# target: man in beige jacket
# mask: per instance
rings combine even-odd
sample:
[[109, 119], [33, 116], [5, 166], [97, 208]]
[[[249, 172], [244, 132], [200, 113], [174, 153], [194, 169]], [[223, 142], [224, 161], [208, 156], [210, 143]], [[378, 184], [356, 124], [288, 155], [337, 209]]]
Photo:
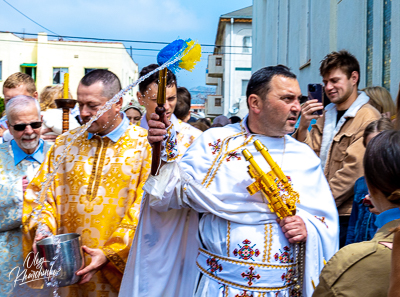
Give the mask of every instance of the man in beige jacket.
[[[358, 87], [360, 75], [360, 68], [357, 59], [347, 51], [343, 51], [329, 53], [321, 62], [320, 73], [323, 79], [325, 93], [332, 103], [325, 107], [323, 115], [315, 115], [314, 112], [323, 109], [323, 105], [315, 100], [309, 100], [302, 106], [302, 114], [299, 127], [293, 137], [300, 141], [308, 144], [320, 158], [323, 169], [338, 207], [340, 228], [340, 247], [344, 246], [346, 238], [348, 224], [352, 208], [354, 183], [359, 177], [363, 176], [362, 162], [365, 150], [363, 143], [363, 132], [369, 123], [380, 118], [379, 112], [368, 103], [369, 97], [363, 92], [358, 92]], [[317, 122], [308, 133], [308, 128], [312, 119], [317, 119]]]

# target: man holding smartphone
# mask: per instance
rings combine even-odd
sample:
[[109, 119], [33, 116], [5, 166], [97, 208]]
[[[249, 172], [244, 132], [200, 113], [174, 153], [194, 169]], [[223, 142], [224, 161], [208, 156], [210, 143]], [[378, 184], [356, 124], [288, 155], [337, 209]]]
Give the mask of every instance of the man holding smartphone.
[[[366, 126], [371, 122], [380, 118], [379, 112], [369, 104], [369, 97], [363, 92], [358, 91], [358, 87], [360, 75], [360, 68], [357, 59], [346, 50], [329, 53], [321, 62], [320, 71], [323, 81], [325, 93], [332, 103], [327, 105], [322, 115], [315, 114], [315, 112], [324, 109], [323, 104], [315, 100], [309, 100], [302, 107], [302, 114], [298, 130], [292, 135], [296, 139], [309, 145], [321, 159], [321, 164], [336, 202], [339, 214], [340, 230], [340, 247], [344, 246], [346, 238], [348, 224], [351, 212], [354, 192], [354, 182], [363, 175], [362, 163], [365, 150], [363, 143], [363, 134]], [[313, 127], [310, 132], [307, 130], [312, 119], [317, 119], [317, 123]]]

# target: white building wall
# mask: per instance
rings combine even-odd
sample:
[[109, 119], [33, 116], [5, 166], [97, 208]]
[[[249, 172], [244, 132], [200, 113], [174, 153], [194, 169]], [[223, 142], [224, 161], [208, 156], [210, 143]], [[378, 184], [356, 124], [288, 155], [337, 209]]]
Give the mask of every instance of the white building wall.
[[[251, 48], [249, 53], [243, 53], [243, 38], [246, 36], [252, 36], [251, 23], [240, 23], [238, 22], [233, 24], [233, 34], [232, 45], [231, 42], [231, 23], [226, 23], [224, 36], [225, 36], [223, 45], [228, 45], [239, 46], [241, 47], [226, 47], [224, 57], [223, 92], [224, 115], [229, 117], [235, 115], [243, 118], [248, 112], [245, 96], [242, 96], [242, 80], [249, 80], [251, 76]], [[236, 107], [240, 110], [236, 113], [232, 113], [233, 111], [232, 106]], [[232, 86], [230, 83], [232, 80]]]
[[[318, 83], [322, 82], [319, 72], [320, 61], [330, 52], [345, 49], [355, 55], [360, 64], [361, 73], [360, 88], [366, 87], [367, 31], [367, 0], [347, 1], [332, 0], [328, 1], [312, 0], [300, 0], [296, 1], [284, 0], [253, 0], [253, 47], [252, 68], [253, 72], [265, 66], [275, 65], [280, 63], [289, 66], [298, 78], [303, 95], [307, 93], [306, 89], [308, 83]], [[375, 0], [373, 6], [373, 85], [382, 85], [383, 29], [383, 2], [392, 0]], [[400, 42], [400, 1], [392, 1], [391, 22], [391, 74], [390, 91], [394, 99], [397, 94], [400, 77], [400, 54], [399, 50]]]
[[[125, 87], [138, 78], [138, 66], [131, 58], [122, 44], [118, 43], [71, 42], [69, 41], [49, 41], [46, 34], [39, 33], [37, 42], [33, 41], [25, 41], [9, 33], [0, 33], [0, 58], [3, 62], [3, 66], [2, 81], [0, 81], [0, 91], [2, 96], [2, 86], [7, 77], [13, 73], [21, 71], [20, 65], [24, 63], [37, 63], [37, 70], [36, 85], [39, 92], [46, 86], [53, 84], [53, 67], [68, 68], [70, 76], [70, 91], [75, 99], [79, 80], [85, 75], [85, 68], [105, 68], [116, 74], [121, 81], [122, 87]], [[132, 97], [136, 98], [137, 86], [135, 89], [127, 94], [124, 99], [124, 103], [127, 103]], [[6, 42], [5, 39], [13, 40], [13, 42]]]

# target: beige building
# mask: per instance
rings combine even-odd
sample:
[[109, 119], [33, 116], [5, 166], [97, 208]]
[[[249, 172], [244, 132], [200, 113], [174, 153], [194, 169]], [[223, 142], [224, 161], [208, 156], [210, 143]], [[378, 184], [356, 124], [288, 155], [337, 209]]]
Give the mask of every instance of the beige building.
[[251, 76], [252, 52], [252, 5], [245, 8], [222, 15], [219, 20], [215, 43], [214, 54], [208, 56], [208, 66], [206, 76], [206, 85], [216, 85], [216, 95], [208, 95], [205, 106], [205, 110], [206, 116], [213, 117], [222, 114], [229, 117], [234, 116], [244, 117], [248, 112], [246, 101], [246, 91], [247, 85]]
[[[110, 42], [93, 42], [61, 40], [49, 40], [46, 33], [39, 33], [37, 38], [22, 39], [14, 34], [6, 32], [0, 32], [0, 96], [3, 97], [2, 88], [4, 82], [8, 76], [16, 72], [23, 72], [30, 75], [34, 78], [39, 93], [46, 86], [59, 84], [63, 83], [64, 73], [68, 72], [70, 79], [70, 91], [75, 99], [79, 81], [85, 74], [94, 69], [108, 69], [117, 75], [121, 81], [122, 87], [125, 87], [134, 81], [138, 78], [138, 66], [129, 55], [122, 43]], [[136, 96], [137, 87], [128, 93], [124, 99], [124, 103]]]

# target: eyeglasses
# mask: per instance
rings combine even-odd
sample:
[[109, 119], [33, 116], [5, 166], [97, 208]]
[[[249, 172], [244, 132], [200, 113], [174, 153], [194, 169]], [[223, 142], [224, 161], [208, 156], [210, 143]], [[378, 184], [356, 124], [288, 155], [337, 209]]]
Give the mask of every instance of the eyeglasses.
[[9, 125], [12, 126], [15, 131], [24, 131], [25, 129], [28, 125], [31, 126], [32, 129], [37, 129], [41, 127], [42, 126], [42, 122], [34, 122], [27, 124], [23, 124]]

